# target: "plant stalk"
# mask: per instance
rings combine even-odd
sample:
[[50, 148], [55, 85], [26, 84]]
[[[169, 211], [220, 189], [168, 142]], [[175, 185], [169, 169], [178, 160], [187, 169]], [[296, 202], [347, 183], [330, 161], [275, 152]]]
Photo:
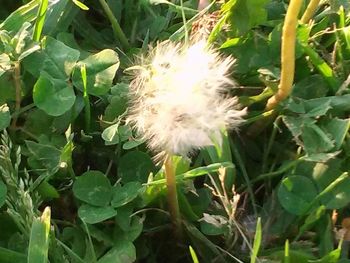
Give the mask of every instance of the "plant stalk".
[[165, 167], [165, 173], [167, 190], [167, 194], [169, 210], [171, 219], [174, 229], [175, 236], [179, 239], [181, 238], [182, 232], [181, 218], [180, 213], [178, 200], [176, 183], [175, 170], [172, 161], [172, 155], [167, 155], [165, 159], [164, 165]]
[[275, 108], [279, 103], [289, 96], [291, 91], [294, 79], [295, 65], [295, 52], [296, 32], [298, 21], [298, 16], [303, 0], [291, 0], [287, 11], [282, 34], [281, 59], [281, 78], [277, 93], [267, 101], [266, 110], [268, 111]]
[[[17, 112], [19, 112], [21, 107], [21, 73], [20, 62], [18, 61], [14, 63], [14, 67], [13, 78], [15, 86], [15, 97], [16, 95], [15, 110]], [[17, 116], [16, 115], [13, 119], [12, 126], [14, 129], [16, 126], [17, 120]]]
[[320, 0], [311, 0], [308, 5], [307, 8], [304, 13], [301, 19], [301, 22], [304, 23], [308, 23], [313, 16], [317, 9], [320, 2]]
[[83, 83], [83, 96], [85, 107], [84, 106], [85, 116], [85, 132], [88, 133], [90, 132], [91, 120], [91, 112], [89, 95], [87, 89], [87, 81], [86, 70], [86, 66], [84, 63], [81, 68], [81, 75]]
[[185, 33], [185, 44], [188, 45], [189, 43], [189, 32], [185, 14], [183, 6], [183, 0], [180, 0], [181, 7], [181, 11], [182, 17]]
[[130, 45], [127, 38], [121, 28], [118, 21], [114, 15], [108, 4], [107, 4], [105, 0], [99, 0], [100, 3], [111, 24], [115, 37], [119, 40], [122, 46], [126, 51], [130, 49]]

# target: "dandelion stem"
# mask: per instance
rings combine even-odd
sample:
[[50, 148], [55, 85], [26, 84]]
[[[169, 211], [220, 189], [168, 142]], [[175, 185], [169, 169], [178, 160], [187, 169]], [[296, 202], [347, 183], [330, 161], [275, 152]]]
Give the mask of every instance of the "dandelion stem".
[[320, 2], [320, 0], [311, 0], [308, 5], [306, 10], [305, 11], [301, 19], [301, 22], [304, 23], [308, 23], [309, 21], [312, 17], [317, 9]]
[[289, 96], [291, 91], [294, 79], [295, 63], [295, 53], [296, 31], [297, 26], [298, 22], [298, 16], [303, 0], [291, 0], [288, 8], [283, 28], [282, 36], [281, 59], [281, 78], [277, 93], [267, 101], [266, 110], [270, 110], [275, 108], [279, 103]]
[[181, 236], [182, 229], [181, 224], [181, 220], [179, 208], [176, 184], [175, 170], [172, 161], [172, 155], [167, 155], [165, 159], [164, 165], [165, 167], [165, 172], [167, 191], [168, 203], [171, 220], [174, 228], [175, 234], [179, 239]]

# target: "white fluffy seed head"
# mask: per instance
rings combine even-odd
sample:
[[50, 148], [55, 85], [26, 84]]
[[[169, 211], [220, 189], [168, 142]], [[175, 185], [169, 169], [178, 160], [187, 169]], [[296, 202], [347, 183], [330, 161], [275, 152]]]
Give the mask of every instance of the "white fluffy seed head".
[[245, 110], [237, 110], [237, 98], [227, 98], [229, 89], [235, 87], [235, 83], [228, 77], [228, 73], [234, 61], [231, 57], [223, 58], [214, 50], [206, 47], [206, 43], [202, 40], [186, 47], [180, 44], [175, 44], [169, 41], [159, 43], [150, 53], [147, 57], [141, 58], [140, 65], [132, 68], [134, 72], [134, 78], [130, 85], [131, 93], [131, 102], [128, 120], [136, 130], [148, 143], [149, 148], [161, 155], [165, 153], [187, 156], [192, 150], [213, 144], [213, 141], [221, 143], [221, 129], [226, 128], [236, 128], [242, 121]]

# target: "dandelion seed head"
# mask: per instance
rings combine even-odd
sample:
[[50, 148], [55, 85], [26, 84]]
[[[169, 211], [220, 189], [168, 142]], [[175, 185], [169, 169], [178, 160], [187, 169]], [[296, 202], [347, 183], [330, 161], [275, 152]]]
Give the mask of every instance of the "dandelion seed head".
[[235, 83], [227, 76], [234, 61], [231, 57], [224, 58], [216, 51], [206, 47], [206, 43], [202, 40], [192, 44], [188, 47], [168, 41], [160, 43], [153, 49], [147, 57], [141, 58], [140, 67], [133, 67], [134, 78], [130, 85], [131, 91], [131, 103], [128, 120], [136, 130], [148, 143], [149, 148], [158, 153], [176, 154], [185, 156], [195, 149], [201, 148], [213, 144], [213, 141], [221, 143], [221, 129], [226, 128], [236, 128], [242, 121], [245, 110], [238, 110], [237, 98], [227, 98], [228, 89], [235, 88]]

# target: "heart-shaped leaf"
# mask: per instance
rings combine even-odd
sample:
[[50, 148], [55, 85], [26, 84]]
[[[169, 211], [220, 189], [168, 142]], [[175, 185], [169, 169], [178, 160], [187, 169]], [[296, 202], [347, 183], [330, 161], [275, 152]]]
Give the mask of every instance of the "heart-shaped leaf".
[[98, 171], [89, 171], [78, 177], [73, 186], [73, 192], [76, 197], [81, 200], [89, 204], [96, 206], [106, 206], [109, 204], [112, 197], [112, 188], [110, 182], [102, 172]]
[[129, 182], [122, 186], [119, 185], [114, 188], [114, 193], [113, 198], [111, 203], [113, 207], [120, 207], [130, 202], [136, 198], [137, 197], [142, 186], [139, 182]]
[[106, 94], [110, 90], [116, 72], [119, 66], [119, 59], [118, 54], [114, 51], [110, 49], [106, 49], [98, 53], [90, 56], [84, 60], [79, 62], [75, 68], [73, 74], [73, 84], [82, 91], [83, 89], [83, 84], [80, 71], [80, 67], [84, 64], [86, 66], [87, 78], [87, 92], [92, 95], [96, 95], [97, 96]]
[[293, 175], [289, 176], [282, 180], [282, 182], [278, 189], [278, 197], [281, 204], [288, 212], [297, 215], [302, 215], [308, 212], [309, 207], [311, 202], [317, 195], [317, 191], [315, 186], [311, 179], [304, 176]]
[[36, 106], [44, 111], [49, 115], [54, 116], [58, 116], [62, 115], [70, 109], [73, 105], [75, 101], [75, 94], [73, 88], [65, 81], [58, 79], [54, 79], [48, 76], [42, 75], [37, 81], [34, 87], [33, 96], [34, 102]]
[[84, 204], [79, 208], [78, 213], [79, 217], [84, 221], [89, 224], [95, 224], [103, 221], [115, 216], [117, 213], [117, 211], [111, 207], [108, 206], [104, 207], [99, 207], [93, 206], [86, 204]]

